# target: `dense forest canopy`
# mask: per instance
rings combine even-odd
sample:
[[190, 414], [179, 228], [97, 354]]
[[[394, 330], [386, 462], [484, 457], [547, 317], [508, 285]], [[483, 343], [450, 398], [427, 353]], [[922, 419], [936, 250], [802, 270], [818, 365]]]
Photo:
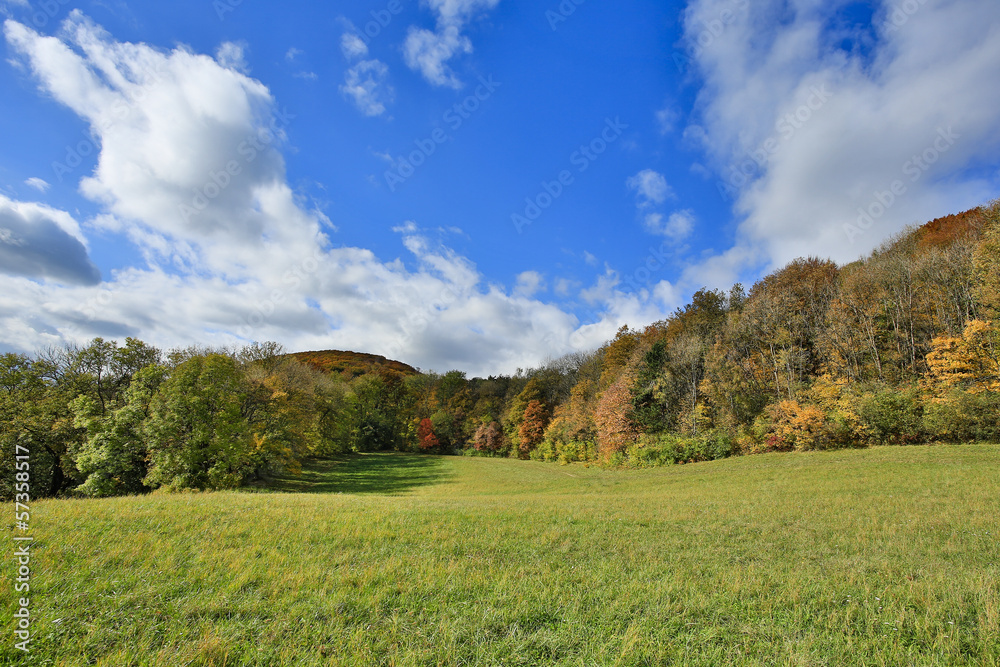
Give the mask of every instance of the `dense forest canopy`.
[[1000, 440], [1000, 203], [933, 221], [890, 240], [866, 258], [842, 267], [818, 258], [798, 259], [746, 289], [738, 284], [727, 292], [703, 289], [669, 317], [639, 330], [624, 327], [598, 351], [573, 354], [512, 376], [467, 379], [464, 372], [425, 373], [383, 357], [346, 352], [285, 353], [276, 343], [254, 344], [238, 350], [189, 348], [165, 353], [138, 340], [104, 341], [0, 357], [0, 436], [3, 440], [1, 495], [14, 494], [15, 451], [30, 452], [34, 495], [110, 496], [165, 490], [233, 488], [281, 473], [297, 472], [305, 458], [385, 449], [636, 465], [707, 460], [738, 454], [937, 441]]

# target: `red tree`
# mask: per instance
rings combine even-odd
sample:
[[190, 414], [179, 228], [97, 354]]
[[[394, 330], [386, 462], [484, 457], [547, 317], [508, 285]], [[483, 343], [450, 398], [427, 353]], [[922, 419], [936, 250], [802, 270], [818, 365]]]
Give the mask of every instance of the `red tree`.
[[433, 430], [433, 424], [429, 418], [425, 418], [419, 423], [417, 431], [419, 446], [422, 450], [430, 450], [438, 447], [440, 443]]
[[520, 446], [521, 455], [527, 455], [541, 443], [544, 437], [544, 432], [550, 418], [548, 409], [540, 401], [534, 400], [527, 405], [524, 414], [524, 418], [519, 428]]

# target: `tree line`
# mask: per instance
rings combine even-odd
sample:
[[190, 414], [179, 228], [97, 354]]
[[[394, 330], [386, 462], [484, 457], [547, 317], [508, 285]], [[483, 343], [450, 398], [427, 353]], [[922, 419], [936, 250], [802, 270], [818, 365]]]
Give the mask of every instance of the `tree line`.
[[122, 344], [97, 338], [87, 345], [47, 349], [32, 356], [7, 353], [0, 358], [0, 437], [3, 447], [0, 495], [13, 495], [15, 444], [31, 452], [33, 495], [115, 496], [155, 490], [228, 489], [299, 471], [307, 458], [386, 449], [639, 466], [708, 460], [739, 454], [926, 442], [1000, 441], [1000, 204], [996, 203], [905, 231], [859, 261], [843, 266], [818, 258], [798, 259], [745, 290], [740, 284], [726, 291], [702, 289], [668, 318], [638, 330], [625, 327], [597, 351], [573, 354], [509, 376], [468, 379], [464, 372], [416, 373], [397, 361], [336, 371], [320, 354], [288, 355], [275, 343], [254, 344], [240, 349], [187, 349], [164, 352], [131, 337]]

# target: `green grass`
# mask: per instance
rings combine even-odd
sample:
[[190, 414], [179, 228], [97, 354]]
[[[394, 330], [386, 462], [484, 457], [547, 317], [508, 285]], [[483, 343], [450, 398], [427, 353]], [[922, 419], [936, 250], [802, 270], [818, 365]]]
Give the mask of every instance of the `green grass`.
[[[96, 501], [47, 501], [32, 508], [36, 543], [31, 595], [35, 638], [29, 661], [13, 650], [11, 614], [5, 614], [0, 663], [42, 665], [784, 665], [1000, 665], [1000, 447], [995, 446], [897, 448], [750, 457], [652, 470], [620, 471], [507, 460], [371, 455], [317, 463], [300, 479], [279, 480], [277, 492], [164, 495]], [[12, 608], [9, 555], [0, 600]]]

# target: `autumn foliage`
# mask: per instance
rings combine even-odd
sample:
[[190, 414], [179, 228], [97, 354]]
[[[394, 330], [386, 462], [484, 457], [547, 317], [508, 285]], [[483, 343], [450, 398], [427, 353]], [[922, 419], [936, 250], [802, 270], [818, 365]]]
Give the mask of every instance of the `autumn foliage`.
[[929, 371], [928, 377], [930, 386], [944, 389], [961, 388], [973, 393], [1000, 392], [1000, 327], [997, 323], [974, 320], [968, 323], [961, 337], [937, 337], [932, 342], [933, 349], [927, 356]]
[[523, 418], [518, 430], [519, 440], [519, 450], [522, 455], [527, 455], [542, 442], [550, 417], [549, 412], [545, 405], [537, 400], [532, 400], [525, 408]]
[[421, 450], [426, 451], [433, 450], [439, 447], [440, 443], [434, 432], [433, 422], [429, 418], [425, 418], [420, 421], [417, 431], [418, 445]]
[[263, 483], [277, 474], [296, 474], [305, 458], [384, 450], [531, 458], [548, 461], [648, 465], [705, 461], [740, 453], [1000, 439], [1000, 203], [996, 203], [902, 232], [862, 259], [843, 266], [818, 258], [798, 258], [747, 288], [737, 284], [728, 291], [701, 289], [665, 319], [640, 328], [621, 327], [607, 344], [508, 375], [469, 379], [464, 372], [426, 373], [378, 355], [333, 351], [285, 354], [276, 343], [252, 344], [241, 350], [179, 349], [164, 353], [132, 338], [122, 344], [101, 339], [36, 355], [0, 354], [0, 496], [11, 495], [15, 445], [30, 448], [35, 489], [42, 495], [109, 496], [165, 489], [216, 489]]

